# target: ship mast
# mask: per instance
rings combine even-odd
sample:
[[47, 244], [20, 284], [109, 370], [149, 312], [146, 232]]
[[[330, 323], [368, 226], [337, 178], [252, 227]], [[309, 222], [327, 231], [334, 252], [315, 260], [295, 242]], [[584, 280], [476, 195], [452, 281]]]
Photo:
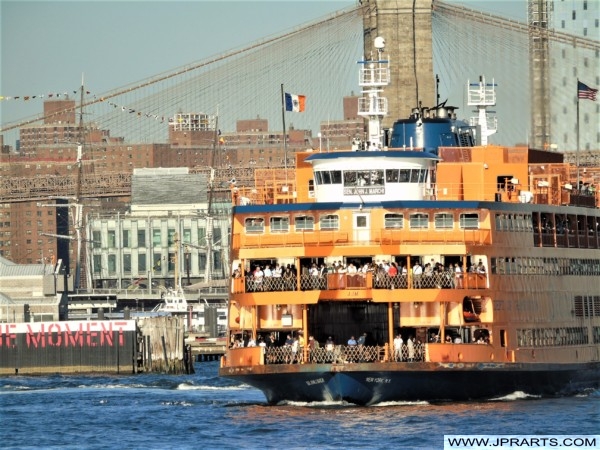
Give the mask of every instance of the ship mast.
[[365, 96], [359, 98], [358, 110], [358, 114], [368, 119], [367, 142], [363, 149], [370, 150], [382, 150], [385, 144], [383, 137], [383, 131], [381, 127], [382, 120], [388, 113], [388, 103], [386, 98], [379, 95], [383, 91], [383, 87], [389, 85], [390, 77], [389, 60], [382, 59], [382, 55], [385, 45], [385, 40], [381, 37], [376, 37], [374, 41], [374, 46], [377, 52], [377, 58], [357, 62], [362, 65], [359, 75], [359, 84], [362, 89], [361, 93]]

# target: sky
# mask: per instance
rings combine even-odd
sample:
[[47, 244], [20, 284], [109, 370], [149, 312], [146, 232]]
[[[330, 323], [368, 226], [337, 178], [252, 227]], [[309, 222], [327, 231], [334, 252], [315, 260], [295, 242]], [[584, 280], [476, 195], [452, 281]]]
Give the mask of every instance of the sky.
[[[275, 0], [265, 1], [245, 0], [129, 1], [81, 0], [77, 1], [29, 0], [0, 0], [0, 97], [30, 96], [54, 92], [71, 92], [79, 88], [83, 77], [85, 86], [94, 92], [107, 92], [237, 48], [245, 47], [249, 43], [290, 30], [300, 25], [325, 17], [338, 10], [354, 6], [358, 0]], [[526, 0], [476, 1], [445, 0], [514, 19], [525, 20]], [[36, 101], [0, 100], [0, 122], [3, 126], [42, 113], [42, 99]]]

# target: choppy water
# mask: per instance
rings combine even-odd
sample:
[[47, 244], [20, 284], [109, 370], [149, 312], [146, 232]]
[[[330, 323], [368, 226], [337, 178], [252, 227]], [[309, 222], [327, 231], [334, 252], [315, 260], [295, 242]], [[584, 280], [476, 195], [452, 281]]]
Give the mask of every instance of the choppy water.
[[148, 375], [114, 376], [61, 376], [0, 378], [0, 447], [4, 449], [50, 448], [125, 449], [251, 449], [256, 448], [305, 449], [442, 449], [444, 434], [527, 434], [554, 435], [558, 434], [595, 435], [600, 425], [600, 390], [574, 397], [549, 399], [532, 398], [520, 393], [496, 401], [430, 404], [423, 402], [395, 403], [366, 407], [343, 404], [292, 404], [268, 406], [262, 393], [248, 386], [217, 377], [217, 362], [196, 363], [196, 374], [180, 376]]

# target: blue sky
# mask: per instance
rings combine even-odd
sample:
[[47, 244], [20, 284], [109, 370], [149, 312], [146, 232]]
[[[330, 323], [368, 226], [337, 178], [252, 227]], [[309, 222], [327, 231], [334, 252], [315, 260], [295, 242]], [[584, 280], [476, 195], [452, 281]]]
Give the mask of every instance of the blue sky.
[[[0, 0], [0, 96], [22, 96], [75, 90], [80, 86], [82, 74], [85, 78], [85, 85], [95, 92], [106, 92], [230, 50], [326, 16], [337, 10], [353, 6], [357, 0], [288, 1], [284, 0], [260, 1], [241, 0], [135, 1], [104, 1]], [[464, 3], [471, 7], [517, 19], [523, 20], [526, 12], [526, 0], [487, 1], [455, 1], [451, 3]], [[0, 124], [5, 125], [42, 112], [41, 100], [25, 102], [13, 100], [0, 102]]]

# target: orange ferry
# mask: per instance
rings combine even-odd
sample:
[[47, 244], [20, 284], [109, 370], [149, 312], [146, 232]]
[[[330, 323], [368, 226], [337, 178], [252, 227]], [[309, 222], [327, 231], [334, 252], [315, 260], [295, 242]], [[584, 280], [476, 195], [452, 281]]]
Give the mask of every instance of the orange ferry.
[[[233, 188], [231, 255], [234, 270], [228, 312], [230, 346], [220, 363], [219, 375], [244, 382], [262, 390], [270, 404], [286, 401], [346, 401], [360, 406], [399, 400], [492, 399], [518, 391], [533, 395], [565, 395], [600, 386], [600, 210], [596, 186], [600, 172], [590, 169], [583, 173], [563, 162], [559, 153], [485, 145], [490, 132], [480, 119], [478, 128], [455, 119], [453, 107], [416, 108], [410, 118], [396, 121], [387, 139], [380, 125], [388, 104], [378, 95], [389, 80], [388, 62], [381, 59], [383, 40], [377, 38], [378, 59], [361, 63], [360, 83], [366, 91], [358, 110], [368, 118], [368, 143], [357, 142], [350, 151], [299, 153], [294, 172], [258, 171], [254, 188]], [[470, 104], [489, 105], [495, 88], [481, 79], [469, 91]]]

